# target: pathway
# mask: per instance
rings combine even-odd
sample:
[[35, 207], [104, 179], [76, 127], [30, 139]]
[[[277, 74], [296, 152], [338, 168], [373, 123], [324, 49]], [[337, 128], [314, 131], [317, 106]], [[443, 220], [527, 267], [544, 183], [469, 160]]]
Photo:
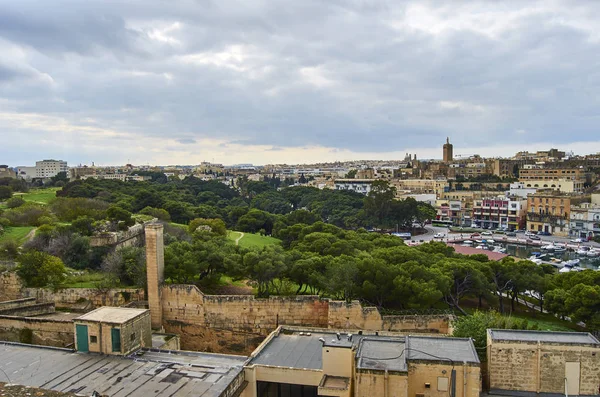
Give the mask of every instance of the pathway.
[[239, 245], [239, 241], [244, 237], [244, 233], [242, 232], [236, 232], [241, 234], [240, 235], [235, 241], [236, 246]]

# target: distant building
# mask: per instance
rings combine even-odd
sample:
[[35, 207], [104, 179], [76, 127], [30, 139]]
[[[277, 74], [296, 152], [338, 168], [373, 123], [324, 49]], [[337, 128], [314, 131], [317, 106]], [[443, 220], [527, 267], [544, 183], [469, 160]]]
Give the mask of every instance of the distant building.
[[374, 180], [372, 179], [336, 179], [334, 185], [335, 190], [349, 190], [357, 192], [366, 195], [368, 195], [371, 190], [371, 187]]
[[526, 199], [528, 195], [533, 194], [537, 191], [537, 187], [526, 187], [524, 182], [516, 182], [510, 184], [509, 191], [507, 192], [507, 196], [517, 196]]
[[34, 166], [18, 166], [17, 169], [17, 177], [26, 180], [30, 180], [36, 177], [36, 167]]
[[528, 197], [527, 229], [531, 231], [541, 231], [561, 235], [567, 235], [569, 231], [571, 196], [558, 192], [545, 190], [539, 191]]
[[448, 163], [453, 161], [453, 146], [449, 141], [449, 137], [447, 137], [447, 141], [446, 142], [443, 146], [443, 161], [444, 163]]
[[68, 173], [68, 167], [66, 161], [58, 160], [44, 160], [36, 162], [36, 166], [35, 178], [51, 178], [62, 172]]
[[0, 178], [9, 178], [14, 179], [18, 176], [15, 175], [17, 175], [15, 171], [7, 165], [0, 165]]
[[479, 200], [474, 200], [473, 209], [473, 222], [478, 226], [491, 229], [504, 228], [512, 230], [522, 229], [525, 225], [525, 220], [527, 205], [527, 199], [506, 197], [501, 196], [494, 198], [487, 198]]
[[571, 206], [570, 213], [570, 229], [569, 233], [571, 236], [585, 238], [591, 238], [596, 236], [600, 236], [600, 205], [587, 203], [584, 203], [578, 206]]
[[598, 396], [600, 392], [600, 342], [589, 333], [573, 332], [557, 332], [514, 330], [494, 330], [487, 330], [488, 383], [491, 395], [526, 396]]
[[89, 167], [86, 165], [78, 167], [73, 167], [69, 169], [69, 178], [74, 180], [75, 179], [92, 175], [96, 175], [96, 168], [94, 167]]

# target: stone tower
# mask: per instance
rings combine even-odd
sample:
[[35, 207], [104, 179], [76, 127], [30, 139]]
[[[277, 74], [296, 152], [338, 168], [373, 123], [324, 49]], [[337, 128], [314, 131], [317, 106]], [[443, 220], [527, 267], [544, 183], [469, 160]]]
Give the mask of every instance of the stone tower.
[[147, 283], [148, 301], [151, 317], [151, 325], [153, 329], [158, 329], [162, 328], [162, 312], [161, 289], [164, 279], [164, 253], [163, 228], [163, 224], [146, 224], [145, 229], [146, 255], [147, 277]]
[[449, 141], [449, 137], [447, 137], [447, 141], [446, 142], [443, 146], [443, 161], [444, 163], [448, 163], [453, 161], [453, 146]]

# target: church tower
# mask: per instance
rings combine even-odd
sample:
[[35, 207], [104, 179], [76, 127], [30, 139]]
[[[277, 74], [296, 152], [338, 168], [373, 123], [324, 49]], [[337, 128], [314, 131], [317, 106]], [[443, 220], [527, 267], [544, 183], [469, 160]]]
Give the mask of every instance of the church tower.
[[447, 136], [447, 140], [446, 142], [443, 146], [443, 161], [444, 163], [448, 163], [453, 161], [453, 145], [449, 143], [449, 139]]

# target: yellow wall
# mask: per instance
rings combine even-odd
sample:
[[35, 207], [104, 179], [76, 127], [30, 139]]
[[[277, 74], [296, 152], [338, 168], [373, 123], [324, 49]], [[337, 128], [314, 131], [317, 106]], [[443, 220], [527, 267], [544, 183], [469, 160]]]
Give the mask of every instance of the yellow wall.
[[404, 373], [388, 373], [387, 375], [382, 371], [372, 371], [360, 370], [355, 374], [354, 397], [408, 397], [408, 376]]
[[596, 347], [581, 345], [531, 344], [514, 342], [508, 343], [498, 341], [491, 344], [488, 338], [488, 362], [490, 389], [554, 393], [564, 394], [565, 362], [581, 362], [580, 389], [580, 395], [598, 394], [598, 388], [600, 384], [600, 348]]
[[[451, 377], [452, 365], [424, 361], [419, 363], [413, 362], [408, 364], [408, 396], [413, 397], [418, 393], [423, 393], [427, 396], [436, 397], [448, 397], [452, 386], [450, 381]], [[456, 397], [479, 397], [481, 390], [481, 374], [479, 365], [465, 365], [456, 362], [454, 368], [456, 372]], [[438, 378], [447, 378], [448, 386], [448, 390], [438, 390]], [[426, 383], [430, 383], [430, 388], [426, 388]]]

